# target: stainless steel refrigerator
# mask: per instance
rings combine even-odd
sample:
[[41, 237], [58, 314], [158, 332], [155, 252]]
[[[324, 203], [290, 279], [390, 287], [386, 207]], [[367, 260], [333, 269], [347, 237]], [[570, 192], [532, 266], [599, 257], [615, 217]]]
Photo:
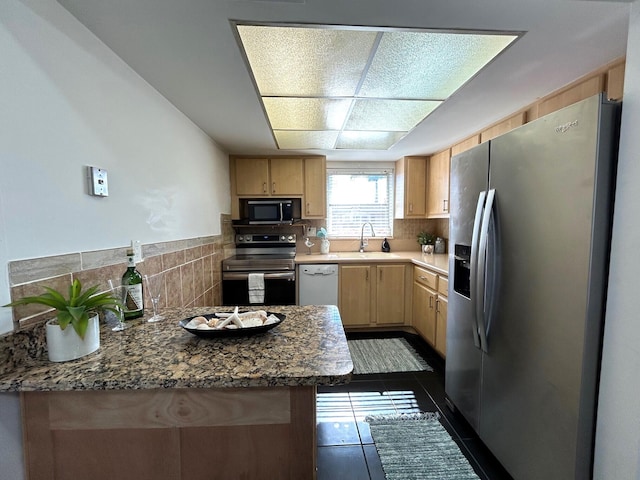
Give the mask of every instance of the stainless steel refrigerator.
[[495, 456], [516, 480], [591, 479], [597, 390], [607, 280], [620, 106], [597, 95], [531, 122], [497, 138], [451, 158], [449, 293], [445, 388], [448, 401], [461, 412]]

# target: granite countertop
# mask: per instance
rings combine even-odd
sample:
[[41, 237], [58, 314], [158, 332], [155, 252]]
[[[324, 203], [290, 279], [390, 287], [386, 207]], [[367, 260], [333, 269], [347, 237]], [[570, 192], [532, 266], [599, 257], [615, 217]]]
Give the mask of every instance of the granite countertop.
[[177, 325], [180, 319], [208, 313], [230, 311], [230, 307], [166, 308], [160, 312], [166, 318], [156, 324], [137, 319], [132, 327], [120, 332], [114, 332], [103, 325], [101, 332], [101, 346], [98, 351], [80, 359], [61, 363], [50, 362], [43, 348], [38, 348], [38, 353], [22, 360], [0, 375], [0, 391], [38, 391], [191, 388], [211, 388], [319, 385], [348, 383], [353, 367], [338, 309], [334, 306], [268, 306], [268, 311], [283, 313], [287, 316], [282, 323], [264, 333], [247, 337], [231, 337], [207, 339], [196, 336]]
[[389, 263], [406, 262], [430, 269], [442, 275], [448, 275], [448, 268], [449, 258], [448, 254], [424, 254], [418, 251], [401, 251], [399, 252], [366, 252], [362, 253], [356, 252], [331, 252], [327, 254], [313, 253], [309, 255], [304, 253], [296, 255], [295, 260], [296, 264], [337, 263]]

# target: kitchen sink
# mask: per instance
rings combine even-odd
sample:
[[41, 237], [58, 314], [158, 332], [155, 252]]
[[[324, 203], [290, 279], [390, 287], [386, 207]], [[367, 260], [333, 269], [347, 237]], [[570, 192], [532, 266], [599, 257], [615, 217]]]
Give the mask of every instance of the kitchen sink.
[[329, 258], [341, 258], [345, 259], [354, 258], [371, 259], [375, 259], [386, 258], [384, 259], [393, 258], [399, 258], [398, 256], [392, 253], [382, 252], [333, 252], [328, 255]]

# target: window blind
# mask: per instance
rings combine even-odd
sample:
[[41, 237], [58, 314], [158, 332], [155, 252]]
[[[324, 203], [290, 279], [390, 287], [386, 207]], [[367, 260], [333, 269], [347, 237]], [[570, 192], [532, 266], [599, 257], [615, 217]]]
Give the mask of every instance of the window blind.
[[[376, 237], [391, 237], [393, 233], [393, 169], [388, 168], [348, 169], [327, 169], [327, 229], [331, 237], [360, 237], [363, 224], [369, 221], [373, 226]], [[365, 236], [372, 237], [370, 229], [367, 225], [365, 229]]]

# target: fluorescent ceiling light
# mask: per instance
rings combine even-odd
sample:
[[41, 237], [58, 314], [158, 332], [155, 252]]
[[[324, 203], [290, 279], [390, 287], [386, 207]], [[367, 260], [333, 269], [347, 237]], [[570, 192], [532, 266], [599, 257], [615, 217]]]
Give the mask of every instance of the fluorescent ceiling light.
[[457, 90], [466, 83], [516, 39], [519, 35], [503, 32], [466, 32], [401, 30], [338, 26], [311, 26], [253, 25], [237, 24], [238, 36], [279, 149], [389, 149]]

